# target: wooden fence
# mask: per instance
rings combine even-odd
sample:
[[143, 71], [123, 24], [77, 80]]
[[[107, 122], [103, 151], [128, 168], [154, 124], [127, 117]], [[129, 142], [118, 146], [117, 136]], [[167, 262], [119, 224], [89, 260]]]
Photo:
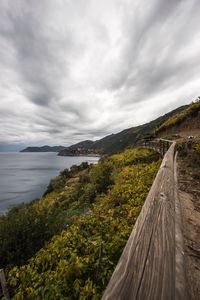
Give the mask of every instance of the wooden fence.
[[137, 145], [141, 146], [139, 147], [149, 148], [154, 150], [158, 152], [163, 156], [166, 154], [164, 153], [166, 153], [173, 142], [169, 140], [163, 139], [153, 139], [155, 140], [144, 141]]
[[[180, 210], [177, 187], [176, 170], [175, 142], [161, 140], [149, 145], [146, 144], [146, 147], [154, 148], [162, 154], [166, 152], [159, 170], [140, 214], [109, 283], [103, 295], [102, 300], [137, 300], [187, 300], [184, 269], [183, 237], [182, 236]], [[169, 148], [167, 151], [167, 144]]]

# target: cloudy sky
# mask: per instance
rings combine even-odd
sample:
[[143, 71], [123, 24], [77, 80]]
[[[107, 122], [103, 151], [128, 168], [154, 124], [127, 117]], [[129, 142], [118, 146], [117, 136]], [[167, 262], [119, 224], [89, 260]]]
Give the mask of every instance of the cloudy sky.
[[200, 93], [200, 0], [55, 0], [0, 0], [0, 150], [16, 149], [26, 145], [54, 145], [58, 144], [67, 145], [86, 139], [97, 139], [109, 134], [114, 133], [126, 128], [144, 123], [196, 98]]

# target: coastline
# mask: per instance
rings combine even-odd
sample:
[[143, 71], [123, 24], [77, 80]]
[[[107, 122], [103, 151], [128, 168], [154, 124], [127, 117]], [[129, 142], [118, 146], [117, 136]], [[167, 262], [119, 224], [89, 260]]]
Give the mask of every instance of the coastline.
[[12, 209], [23, 203], [31, 203], [34, 199], [42, 197], [47, 188], [50, 181], [60, 174], [58, 173], [65, 169], [70, 169], [72, 165], [79, 165], [83, 162], [88, 162], [88, 164], [97, 163], [100, 157], [98, 156], [91, 156], [87, 155], [78, 156], [60, 157], [55, 153], [46, 152], [36, 153], [27, 152], [22, 153], [18, 152], [11, 152], [7, 153], [1, 153], [0, 158], [0, 192], [1, 190], [0, 199], [0, 215], [4, 215]]
[[63, 155], [58, 153], [57, 156], [61, 156], [65, 157], [63, 156], [68, 157], [100, 157], [100, 158], [104, 155], [98, 154], [75, 154], [69, 155], [71, 154], [65, 155]]

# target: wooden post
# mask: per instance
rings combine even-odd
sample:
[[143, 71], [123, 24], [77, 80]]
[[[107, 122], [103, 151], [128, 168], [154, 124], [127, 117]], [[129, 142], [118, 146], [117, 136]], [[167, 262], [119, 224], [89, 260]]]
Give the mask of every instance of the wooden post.
[[0, 269], [0, 279], [2, 290], [4, 297], [6, 300], [10, 300], [10, 298], [6, 283], [5, 274], [3, 269]]

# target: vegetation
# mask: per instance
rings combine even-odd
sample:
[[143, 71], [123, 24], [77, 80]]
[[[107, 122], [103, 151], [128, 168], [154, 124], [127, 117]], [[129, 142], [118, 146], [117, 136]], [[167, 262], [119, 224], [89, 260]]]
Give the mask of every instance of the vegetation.
[[[198, 140], [192, 139], [194, 140], [189, 140], [181, 142], [178, 145], [178, 149], [180, 161], [182, 165], [181, 169], [185, 176], [189, 178], [188, 183], [192, 179], [194, 179], [194, 188], [200, 184], [199, 179], [200, 181], [200, 140]], [[188, 188], [187, 183], [182, 189]], [[197, 196], [198, 198], [198, 193]]]
[[198, 97], [198, 100], [196, 102], [192, 102], [187, 108], [176, 114], [170, 118], [165, 121], [161, 126], [157, 128], [155, 132], [157, 134], [170, 128], [174, 126], [178, 126], [179, 125], [188, 118], [191, 118], [197, 116], [200, 110], [200, 100]]
[[[179, 152], [179, 156], [187, 161], [187, 166], [192, 168], [193, 169], [192, 172], [194, 174], [199, 171], [200, 163], [200, 140], [189, 140], [187, 141], [179, 142], [177, 148]], [[196, 172], [195, 170], [196, 168]]]
[[[65, 223], [59, 225], [60, 233], [56, 235], [28, 261], [26, 265], [12, 268], [8, 274], [8, 281], [14, 299], [100, 299], [102, 293], [105, 288], [124, 247], [150, 188], [159, 166], [158, 156], [151, 150], [134, 148], [104, 159], [97, 165], [81, 167], [77, 167], [60, 175], [59, 184], [52, 182], [44, 198], [32, 204], [33, 208], [40, 212], [46, 211], [54, 212], [57, 219], [61, 218]], [[65, 185], [61, 179], [65, 173], [66, 178]]]
[[87, 155], [91, 155], [96, 154], [96, 151], [95, 151], [91, 149], [94, 143], [94, 142], [90, 140], [86, 140], [72, 145], [63, 149], [64, 150], [59, 151], [59, 154], [57, 155], [64, 156], [72, 156]]
[[53, 205], [63, 189], [67, 180], [71, 178], [88, 167], [88, 163], [83, 163], [79, 166], [72, 166], [70, 170], [65, 170], [61, 172], [59, 176], [51, 180], [44, 197], [39, 200], [36, 200], [28, 204], [23, 204], [15, 208], [11, 209], [9, 213], [0, 217], [0, 268], [8, 267], [14, 265], [20, 265], [26, 262], [26, 260], [36, 253], [44, 244], [47, 241], [54, 235], [61, 231], [65, 227], [69, 212], [64, 212], [55, 205]]
[[196, 154], [196, 155], [200, 156], [200, 141], [196, 141], [194, 145], [194, 150]]
[[18, 265], [22, 264], [29, 258], [38, 250], [42, 247], [45, 241], [50, 239], [54, 234], [58, 233], [60, 226], [61, 221], [53, 210], [49, 210], [45, 208], [42, 210], [36, 210], [34, 205], [27, 205], [24, 204], [20, 206], [11, 210], [9, 214], [0, 218], [0, 260], [1, 268], [10, 265]]

